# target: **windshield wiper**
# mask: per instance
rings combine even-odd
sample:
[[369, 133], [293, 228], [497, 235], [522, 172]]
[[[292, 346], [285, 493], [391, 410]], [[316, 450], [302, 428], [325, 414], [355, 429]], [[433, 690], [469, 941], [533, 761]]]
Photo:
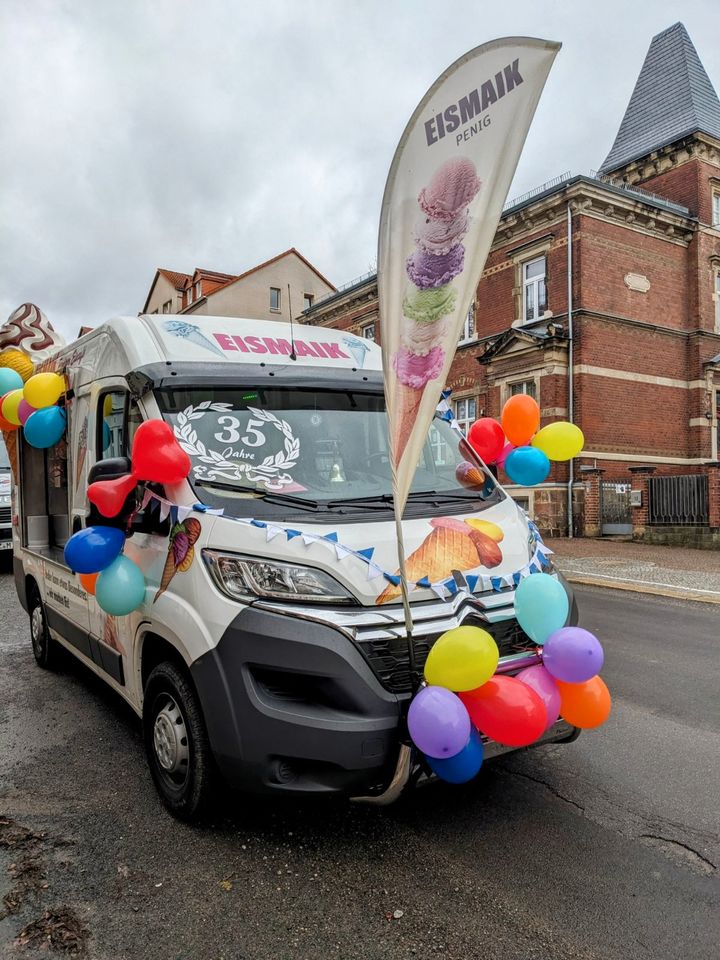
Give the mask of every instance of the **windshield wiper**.
[[192, 480], [197, 485], [232, 492], [242, 492], [254, 494], [254, 498], [266, 502], [287, 504], [315, 510], [322, 506], [318, 501], [310, 499], [304, 499], [285, 494], [268, 491], [262, 491], [255, 488], [219, 481], [200, 479]]
[[434, 501], [440, 499], [448, 501], [457, 501], [462, 502], [480, 499], [484, 500], [491, 496], [496, 487], [486, 493], [482, 490], [464, 492], [458, 491], [411, 491], [407, 498], [416, 502]]

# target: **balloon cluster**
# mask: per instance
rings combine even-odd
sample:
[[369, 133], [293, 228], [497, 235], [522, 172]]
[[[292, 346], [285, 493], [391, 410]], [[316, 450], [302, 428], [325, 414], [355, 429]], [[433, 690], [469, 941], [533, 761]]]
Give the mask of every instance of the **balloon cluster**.
[[568, 615], [568, 597], [561, 583], [550, 575], [537, 572], [522, 580], [515, 593], [515, 611], [520, 626], [537, 645], [541, 662], [523, 669], [513, 676], [495, 674], [499, 660], [499, 649], [488, 631], [472, 626], [459, 626], [440, 636], [429, 652], [424, 671], [426, 683], [413, 698], [408, 713], [408, 728], [411, 739], [438, 777], [452, 783], [463, 783], [475, 777], [483, 761], [483, 736], [509, 747], [525, 747], [540, 738], [560, 717], [580, 729], [600, 726], [610, 715], [611, 701], [607, 687], [598, 675], [603, 663], [603, 650], [597, 638], [582, 628], [564, 626]]
[[478, 420], [470, 427], [467, 439], [475, 451], [485, 463], [503, 467], [511, 481], [522, 486], [531, 486], [544, 482], [550, 471], [551, 461], [567, 461], [579, 455], [584, 443], [583, 432], [575, 425], [566, 421], [553, 422], [540, 429], [540, 410], [536, 401], [528, 395], [518, 394], [510, 398], [503, 407], [500, 422], [487, 416]]
[[[64, 552], [65, 560], [70, 569], [78, 573], [84, 589], [95, 596], [99, 606], [107, 613], [116, 616], [129, 615], [144, 602], [146, 585], [144, 576], [138, 565], [123, 554], [126, 537], [123, 531], [114, 527], [94, 525], [78, 532], [68, 539]], [[188, 456], [179, 446], [169, 425], [161, 420], [147, 420], [139, 426], [133, 440], [131, 473], [114, 479], [96, 481], [88, 487], [88, 498], [102, 516], [112, 519], [120, 514], [127, 499], [140, 481], [168, 484], [179, 483], [188, 476], [191, 464]]]
[[25, 439], [33, 447], [44, 449], [54, 445], [63, 437], [67, 422], [66, 411], [57, 404], [67, 389], [65, 379], [57, 373], [47, 372], [32, 375], [24, 382], [21, 373], [10, 367], [0, 367], [0, 429], [12, 431], [22, 427]]

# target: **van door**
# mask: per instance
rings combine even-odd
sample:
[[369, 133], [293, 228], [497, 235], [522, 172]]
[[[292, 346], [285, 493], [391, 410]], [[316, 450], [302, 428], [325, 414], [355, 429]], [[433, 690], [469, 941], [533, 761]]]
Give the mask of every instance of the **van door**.
[[[88, 636], [89, 622], [87, 595], [78, 580], [65, 564], [63, 550], [70, 533], [70, 479], [73, 469], [68, 442], [65, 438], [49, 449], [43, 450], [30, 446], [17, 430], [18, 442], [20, 446], [20, 473], [19, 494], [22, 506], [21, 515], [23, 519], [21, 535], [24, 548], [37, 556], [41, 591], [44, 601], [49, 626], [85, 655], [90, 656]], [[75, 423], [73, 404], [67, 407], [68, 420], [67, 437], [72, 437]]]

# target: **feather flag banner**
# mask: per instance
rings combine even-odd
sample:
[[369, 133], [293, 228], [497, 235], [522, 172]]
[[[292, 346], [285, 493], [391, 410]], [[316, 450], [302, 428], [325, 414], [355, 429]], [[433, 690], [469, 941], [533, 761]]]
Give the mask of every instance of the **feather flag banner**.
[[384, 193], [379, 230], [378, 263], [379, 307], [396, 515], [399, 522], [436, 407], [487, 256], [533, 115], [550, 69], [560, 47], [559, 43], [527, 38], [499, 39], [475, 48], [451, 65], [428, 90], [408, 123], [394, 155]]

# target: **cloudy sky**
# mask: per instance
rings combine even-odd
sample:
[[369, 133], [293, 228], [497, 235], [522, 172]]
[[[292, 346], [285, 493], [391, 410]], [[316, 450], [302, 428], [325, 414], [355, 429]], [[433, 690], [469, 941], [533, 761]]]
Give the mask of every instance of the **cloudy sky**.
[[[566, 170], [585, 172], [600, 165], [611, 145], [652, 36], [677, 20], [682, 6], [674, 0], [658, 0], [642, 7], [614, 0], [511, 0], [501, 3], [478, 0], [305, 0], [301, 2], [220, 0], [4, 0], [0, 8], [0, 118], [5, 148], [0, 153], [0, 321], [24, 300], [38, 303], [67, 337], [114, 314], [139, 311], [158, 265], [190, 272], [196, 266], [237, 273], [293, 245], [338, 285], [374, 267], [379, 209], [386, 173], [403, 127], [423, 93], [445, 67], [472, 46], [502, 35], [530, 35], [563, 42], [540, 104], [510, 194], [515, 196]], [[681, 16], [716, 89], [720, 88], [720, 47], [717, 42], [717, 0], [684, 0]]]

